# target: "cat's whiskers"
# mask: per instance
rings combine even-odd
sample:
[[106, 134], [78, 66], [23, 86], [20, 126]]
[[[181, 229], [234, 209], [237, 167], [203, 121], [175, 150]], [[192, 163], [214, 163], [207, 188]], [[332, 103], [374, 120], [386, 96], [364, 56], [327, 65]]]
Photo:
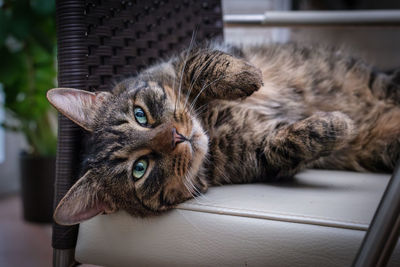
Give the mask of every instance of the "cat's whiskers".
[[214, 168], [218, 171], [220, 176], [225, 180], [225, 182], [229, 184], [230, 183], [232, 183], [229, 177], [225, 174], [224, 170], [221, 169], [220, 166], [214, 165]]
[[[191, 192], [195, 194], [196, 192], [197, 194], [197, 189], [193, 183], [191, 179], [187, 179], [187, 177], [185, 178], [186, 182], [188, 182], [191, 189]], [[193, 197], [195, 196], [194, 194]]]
[[[205, 195], [201, 193], [198, 193], [198, 195], [194, 197], [195, 201], [200, 204], [203, 204], [210, 203], [209, 199], [205, 197]], [[202, 201], [199, 201], [200, 200]]]
[[[186, 179], [186, 182], [184, 182], [185, 186], [191, 195], [193, 200], [195, 201], [199, 204], [204, 204], [204, 202], [203, 202], [199, 201], [199, 197], [200, 198], [206, 201], [205, 202], [209, 202], [209, 201], [199, 190], [191, 181], [191, 180]], [[189, 184], [186, 183], [189, 182]]]
[[195, 116], [199, 117], [203, 112], [206, 108], [207, 106], [207, 104], [204, 104], [194, 110], [193, 112], [195, 115]]
[[185, 177], [183, 180], [183, 183], [186, 189], [189, 193], [191, 196], [191, 198], [194, 198], [195, 196], [193, 193], [193, 189], [191, 185], [187, 183], [189, 182], [188, 181]]
[[181, 93], [182, 84], [184, 71], [185, 71], [186, 67], [190, 52], [191, 52], [196, 34], [196, 30], [194, 30], [192, 34], [191, 40], [189, 46], [189, 47], [186, 53], [183, 67], [179, 79], [180, 77], [180, 80], [178, 90], [178, 97], [175, 102], [175, 106], [174, 115], [176, 111], [177, 102], [180, 103]]
[[[176, 81], [177, 78], [176, 73], [173, 77], [172, 91], [175, 92], [175, 91], [176, 87], [175, 89]], [[174, 116], [177, 114], [175, 114], [176, 112], [176, 108], [177, 98], [175, 99], [174, 108]]]
[[200, 229], [193, 223], [184, 215], [184, 211], [179, 209], [176, 209], [181, 216], [194, 228], [198, 231], [201, 231], [201, 229]]
[[200, 69], [198, 72], [197, 76], [192, 80], [187, 94], [185, 102], [184, 107], [186, 107], [191, 93], [194, 86], [198, 79], [202, 73], [202, 72], [207, 65], [208, 64], [204, 64]]
[[183, 182], [186, 188], [192, 197], [192, 198], [196, 198], [195, 197], [194, 193], [196, 192], [195, 189], [196, 189], [194, 185], [191, 181], [190, 177], [187, 176], [191, 176], [191, 175], [190, 171], [189, 173], [185, 174], [183, 180]]
[[[196, 201], [197, 202], [200, 204], [204, 203], [205, 201], [207, 204], [207, 202], [210, 203], [211, 201], [196, 187], [195, 186], [196, 196], [194, 198]], [[204, 201], [204, 202], [203, 202], [197, 201], [200, 199]]]
[[227, 75], [223, 75], [213, 81], [207, 84], [203, 85], [203, 86], [199, 92], [193, 100], [190, 105], [190, 107], [189, 111], [190, 113], [193, 109], [196, 103], [198, 98], [204, 91], [206, 89], [214, 83], [225, 77], [229, 76]]
[[[203, 203], [199, 201], [199, 198], [205, 201], [206, 202], [210, 202], [199, 189], [196, 185], [194, 185], [192, 180], [191, 177], [193, 178], [195, 174], [191, 172], [190, 172], [184, 176], [184, 183], [186, 187], [189, 191], [191, 193], [192, 197], [197, 203], [201, 204]], [[190, 186], [190, 191], [189, 189]], [[187, 184], [188, 183], [190, 184]]]
[[206, 89], [210, 86], [216, 82], [217, 82], [222, 79], [231, 76], [238, 75], [245, 72], [246, 71], [242, 71], [237, 73], [227, 75], [223, 75], [221, 76], [209, 83], [204, 85], [202, 88], [193, 100], [190, 106], [189, 112], [191, 112], [193, 109], [196, 103], [198, 98], [204, 91]]

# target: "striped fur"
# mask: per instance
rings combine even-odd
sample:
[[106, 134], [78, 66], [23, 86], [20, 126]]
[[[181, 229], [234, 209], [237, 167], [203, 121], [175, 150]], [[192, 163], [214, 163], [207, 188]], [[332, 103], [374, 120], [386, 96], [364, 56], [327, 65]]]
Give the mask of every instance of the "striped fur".
[[[111, 93], [101, 93], [101, 101], [76, 101], [80, 107], [64, 108], [59, 93], [55, 105], [58, 109], [79, 124], [92, 131], [90, 148], [84, 165], [85, 175], [67, 195], [56, 210], [55, 218], [60, 223], [77, 223], [100, 212], [110, 212], [123, 208], [136, 217], [157, 214], [205, 191], [209, 185], [269, 181], [293, 176], [298, 171], [308, 166], [322, 168], [361, 171], [392, 171], [399, 157], [400, 145], [400, 71], [389, 74], [377, 72], [369, 65], [348, 55], [344, 51], [323, 47], [315, 47], [287, 44], [237, 48], [220, 45], [194, 48], [148, 69], [137, 76], [118, 83]], [[132, 178], [132, 164], [143, 155], [149, 159], [149, 167], [144, 177], [139, 180]], [[133, 111], [136, 106], [143, 107], [148, 117], [150, 127], [142, 127], [135, 121]], [[188, 141], [171, 146], [173, 128], [186, 137]], [[86, 99], [84, 95], [70, 91], [75, 97]], [[64, 102], [71, 106], [71, 96]]]

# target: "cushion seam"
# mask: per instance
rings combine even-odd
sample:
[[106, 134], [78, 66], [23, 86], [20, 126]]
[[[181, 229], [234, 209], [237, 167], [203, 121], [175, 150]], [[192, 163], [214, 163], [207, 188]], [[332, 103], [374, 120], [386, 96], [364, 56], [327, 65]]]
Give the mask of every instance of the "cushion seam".
[[302, 218], [329, 220], [336, 222], [347, 223], [359, 224], [364, 225], [369, 225], [367, 224], [369, 223], [350, 220], [341, 220], [336, 218], [320, 216], [308, 216], [299, 214], [291, 213], [278, 212], [274, 211], [270, 211], [251, 209], [246, 209], [227, 207], [210, 204], [191, 203], [184, 206], [190, 205], [188, 206], [192, 205], [202, 207], [212, 207], [222, 209], [228, 209], [232, 211], [237, 211], [252, 212], [256, 212], [266, 214], [270, 213], [271, 214], [286, 216], [300, 217]]

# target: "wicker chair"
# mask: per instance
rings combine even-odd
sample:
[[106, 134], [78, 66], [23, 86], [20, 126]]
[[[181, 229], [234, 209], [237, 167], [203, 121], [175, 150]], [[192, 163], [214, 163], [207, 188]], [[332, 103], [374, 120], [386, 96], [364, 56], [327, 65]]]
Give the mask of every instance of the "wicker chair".
[[[146, 220], [134, 219], [123, 213], [96, 218], [82, 224], [79, 230], [78, 258], [93, 264], [121, 266], [166, 264], [171, 265], [248, 265], [291, 266], [299, 264], [306, 266], [325, 266], [349, 265], [354, 257], [385, 187], [388, 176], [327, 171], [300, 174], [296, 183], [289, 185], [235, 185], [211, 190], [206, 196], [216, 202], [211, 205], [200, 205], [194, 202], [184, 203], [179, 209], [157, 219]], [[220, 0], [190, 0], [130, 0], [57, 0], [58, 59], [59, 67], [58, 86], [91, 90], [110, 90], [112, 80], [131, 75], [169, 53], [188, 45], [194, 29], [198, 41], [222, 35], [222, 18]], [[78, 178], [81, 152], [85, 139], [85, 134], [80, 128], [60, 114], [55, 193], [55, 206]], [[67, 227], [53, 224], [54, 266], [71, 266], [75, 264], [75, 250], [78, 234], [78, 226]], [[391, 266], [400, 265], [400, 249], [398, 245], [390, 261]], [[136, 238], [147, 247], [140, 249], [141, 244], [130, 243]], [[120, 227], [114, 233], [106, 231]], [[158, 260], [151, 259], [155, 253]], [[129, 246], [136, 246], [132, 252]], [[80, 252], [79, 248], [84, 248], [85, 252]], [[174, 234], [174, 227], [179, 229]]]
[[[214, 0], [191, 1], [187, 0], [175, 1], [170, 0], [154, 1], [139, 0], [134, 1], [70, 0], [58, 0], [57, 5], [57, 14], [59, 86], [89, 90], [111, 90], [110, 84], [111, 80], [134, 74], [159, 58], [188, 45], [194, 30], [196, 29], [196, 39], [200, 41], [209, 38], [222, 35], [222, 22], [220, 1]], [[76, 180], [80, 164], [80, 154], [85, 134], [81, 129], [65, 117], [60, 114], [59, 119], [59, 138], [57, 158], [55, 206]], [[53, 244], [55, 262], [70, 262], [77, 237], [78, 226], [66, 227], [54, 224], [53, 229]]]

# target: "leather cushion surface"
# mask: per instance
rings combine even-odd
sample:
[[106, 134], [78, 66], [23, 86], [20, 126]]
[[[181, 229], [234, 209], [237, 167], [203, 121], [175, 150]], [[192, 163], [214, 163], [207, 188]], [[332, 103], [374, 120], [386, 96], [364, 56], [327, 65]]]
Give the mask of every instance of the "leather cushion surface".
[[[131, 266], [135, 265], [160, 266], [321, 266], [350, 266], [354, 258], [389, 179], [390, 175], [321, 170], [308, 170], [297, 175], [294, 180], [282, 183], [260, 184], [226, 185], [212, 188], [204, 195], [181, 204], [175, 209], [161, 216], [148, 218], [134, 218], [122, 211], [108, 215], [100, 215], [80, 225], [76, 254], [77, 260], [81, 262], [109, 266]], [[389, 266], [400, 266], [400, 249], [398, 244]]]

